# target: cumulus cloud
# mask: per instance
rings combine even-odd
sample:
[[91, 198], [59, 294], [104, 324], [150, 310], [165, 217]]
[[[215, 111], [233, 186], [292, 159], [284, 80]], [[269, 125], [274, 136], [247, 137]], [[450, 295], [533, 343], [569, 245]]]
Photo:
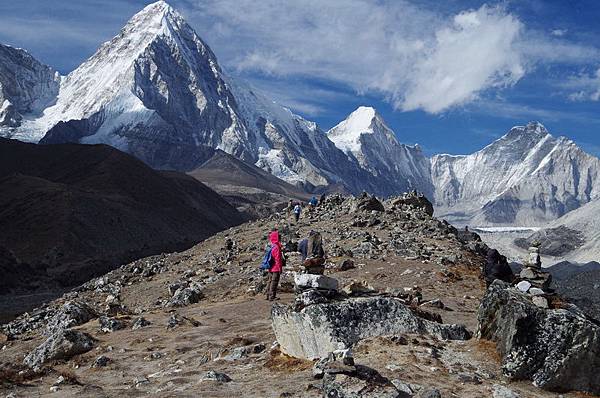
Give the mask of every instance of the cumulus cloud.
[[528, 30], [522, 21], [504, 7], [487, 5], [451, 14], [432, 11], [406, 0], [390, 1], [344, 0], [299, 0], [283, 4], [277, 0], [192, 0], [193, 7], [187, 13], [202, 36], [206, 38], [225, 65], [235, 68], [239, 74], [273, 76], [285, 79], [300, 77], [323, 79], [344, 85], [361, 94], [365, 93], [381, 95], [397, 109], [406, 110], [420, 109], [430, 113], [438, 113], [469, 103], [490, 91], [512, 86], [541, 63], [585, 63], [600, 58], [598, 48], [570, 43], [561, 37], [567, 32], [540, 32]]
[[191, 14], [197, 26], [207, 27], [205, 35], [221, 57], [240, 72], [253, 72], [281, 76], [299, 75], [327, 79], [347, 85], [359, 93], [379, 92], [397, 108], [404, 110], [422, 109], [433, 114], [472, 100], [486, 89], [513, 85], [524, 75], [526, 68], [517, 44], [523, 30], [521, 22], [503, 8], [484, 6], [449, 17], [420, 8], [406, 1], [374, 2], [361, 0], [329, 1], [301, 0], [286, 4], [285, 10], [277, 0], [252, 1], [248, 0], [200, 0]]
[[565, 35], [569, 31], [566, 29], [555, 29], [551, 31], [551, 34], [554, 36], [561, 37]]

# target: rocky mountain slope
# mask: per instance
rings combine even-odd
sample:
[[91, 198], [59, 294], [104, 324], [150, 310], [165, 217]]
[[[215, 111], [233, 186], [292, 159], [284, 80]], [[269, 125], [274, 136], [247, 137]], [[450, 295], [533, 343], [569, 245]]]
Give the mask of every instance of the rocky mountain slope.
[[244, 221], [241, 215], [212, 190], [190, 177], [180, 173], [154, 171], [140, 161], [109, 146], [69, 144], [48, 146], [23, 143], [15, 140], [0, 139], [0, 245], [7, 254], [3, 256], [3, 277], [0, 283], [0, 294], [29, 292], [58, 289], [75, 285], [106, 272], [123, 263], [143, 256], [168, 251], [184, 249], [221, 230]]
[[537, 226], [557, 218], [599, 197], [600, 159], [586, 153], [573, 142], [564, 137], [554, 138], [541, 124], [533, 122], [523, 126], [514, 127], [503, 137], [476, 153], [465, 156], [437, 155], [432, 158], [432, 177], [435, 188], [435, 203], [440, 215], [457, 222], [485, 225], [510, 225]]
[[23, 117], [41, 112], [46, 107], [56, 98], [59, 89], [60, 75], [51, 68], [42, 64], [24, 50], [0, 44], [0, 136], [9, 134], [17, 127], [21, 125]]
[[418, 145], [412, 147], [399, 143], [395, 133], [388, 127], [383, 119], [373, 108], [361, 106], [353, 112], [343, 121], [328, 131], [327, 135], [339, 149], [343, 151], [353, 160], [357, 161], [361, 167], [378, 180], [380, 185], [388, 187], [386, 195], [390, 195], [415, 189], [421, 191], [428, 197], [433, 197], [433, 188], [431, 180], [429, 159], [424, 155]]
[[240, 211], [252, 218], [268, 215], [286, 206], [289, 199], [293, 199], [305, 202], [311, 197], [305, 191], [278, 178], [257, 166], [244, 162], [220, 150], [216, 150], [213, 156], [206, 162], [196, 169], [189, 172], [188, 174], [207, 185], [217, 192]]
[[[127, 264], [1, 327], [0, 392], [14, 395], [109, 396], [149, 394], [187, 396], [319, 397], [336, 392], [339, 396], [376, 397], [489, 396], [553, 397], [557, 395], [532, 386], [531, 382], [503, 376], [503, 357], [496, 353], [494, 342], [474, 337], [466, 340], [443, 339], [434, 331], [457, 330], [463, 339], [478, 330], [503, 338], [494, 321], [483, 324], [483, 319], [493, 318], [502, 298], [500, 286], [486, 294], [486, 307], [477, 309], [485, 291], [479, 276], [484, 259], [480, 242], [431, 217], [415, 198], [395, 198], [380, 204], [368, 197], [348, 198], [333, 196], [294, 225], [283, 214], [247, 223], [214, 236], [184, 252], [150, 257]], [[299, 308], [298, 315], [340, 305], [341, 316], [362, 303], [379, 308], [380, 304], [393, 306], [402, 317], [386, 317], [386, 311], [361, 313], [359, 337], [343, 360], [326, 359], [316, 362], [283, 354], [284, 347], [276, 344], [272, 318], [285, 308]], [[312, 229], [322, 231], [327, 257], [326, 275], [340, 282], [336, 299], [300, 294], [294, 299], [294, 272], [299, 270], [299, 254], [294, 252], [294, 244]], [[281, 301], [273, 306], [263, 298], [265, 279], [258, 268], [268, 232], [276, 223], [289, 253], [281, 284]], [[514, 296], [520, 307], [544, 320], [549, 314], [556, 325], [570, 310], [541, 309], [532, 304], [531, 297], [512, 288], [503, 294]], [[559, 356], [578, 347], [554, 345]], [[394, 333], [382, 336], [377, 327], [385, 323]], [[541, 374], [552, 382], [552, 372], [547, 366]], [[584, 318], [578, 318], [587, 329], [595, 327]], [[525, 358], [532, 353], [523, 348], [519, 358]], [[362, 322], [372, 313], [372, 324]], [[529, 332], [517, 325], [515, 333]], [[496, 312], [510, 317], [509, 309]], [[565, 398], [579, 396], [573, 393], [563, 393]], [[341, 329], [337, 339], [346, 335]]]

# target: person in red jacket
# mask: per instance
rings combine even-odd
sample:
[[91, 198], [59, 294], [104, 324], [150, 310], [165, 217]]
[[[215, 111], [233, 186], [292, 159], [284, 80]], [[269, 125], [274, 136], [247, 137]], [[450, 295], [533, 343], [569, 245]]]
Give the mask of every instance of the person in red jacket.
[[268, 300], [272, 301], [277, 299], [276, 294], [282, 270], [285, 260], [280, 241], [278, 230], [274, 230], [269, 234], [269, 239], [271, 246], [272, 265], [268, 272], [269, 272], [266, 294]]

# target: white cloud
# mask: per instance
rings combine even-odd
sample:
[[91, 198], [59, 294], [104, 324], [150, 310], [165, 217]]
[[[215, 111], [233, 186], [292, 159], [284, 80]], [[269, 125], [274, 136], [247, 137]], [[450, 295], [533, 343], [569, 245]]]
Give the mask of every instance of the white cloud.
[[551, 34], [554, 36], [561, 37], [565, 35], [569, 31], [566, 29], [555, 29], [551, 31]]
[[208, 42], [224, 64], [246, 75], [260, 74], [288, 79], [303, 77], [326, 80], [344, 85], [359, 93], [379, 93], [400, 110], [421, 109], [431, 113], [438, 113], [474, 101], [488, 91], [514, 85], [539, 63], [556, 62], [587, 62], [600, 55], [596, 48], [575, 45], [548, 34], [528, 31], [519, 18], [502, 7], [483, 6], [453, 15], [440, 14], [405, 0], [391, 1], [347, 0], [299, 0], [283, 3], [278, 0], [193, 0], [195, 6], [188, 14], [197, 30]]
[[562, 84], [562, 87], [571, 90], [571, 94], [569, 94], [569, 99], [573, 101], [600, 101], [600, 68], [592, 74], [582, 74], [570, 77], [567, 81]]

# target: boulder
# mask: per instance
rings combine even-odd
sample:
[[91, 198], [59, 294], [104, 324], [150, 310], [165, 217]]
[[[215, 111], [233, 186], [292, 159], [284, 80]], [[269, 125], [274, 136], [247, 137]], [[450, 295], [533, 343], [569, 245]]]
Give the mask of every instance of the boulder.
[[323, 377], [323, 386], [322, 388], [324, 397], [353, 398], [410, 398], [411, 395], [397, 389], [395, 385], [389, 380], [381, 375], [376, 370], [363, 365], [349, 366], [338, 363], [329, 363]]
[[94, 345], [94, 339], [86, 333], [74, 330], [66, 330], [62, 329], [48, 337], [45, 341], [26, 356], [24, 360], [25, 364], [34, 369], [40, 369], [42, 364], [50, 360], [64, 359], [68, 359], [76, 355], [90, 351]]
[[431, 202], [422, 194], [413, 191], [413, 192], [406, 193], [396, 198], [391, 199], [390, 204], [393, 206], [401, 206], [406, 205], [414, 208], [421, 209], [430, 216], [433, 216], [434, 212], [434, 208]]
[[597, 372], [600, 367], [600, 326], [594, 321], [586, 317], [576, 306], [566, 305], [559, 309], [548, 309], [537, 306], [532, 302], [532, 296], [519, 292], [503, 282], [497, 281], [490, 286], [481, 302], [478, 315], [478, 337], [494, 341], [501, 356], [503, 373], [512, 380], [528, 379], [533, 381], [535, 385], [547, 390], [559, 392], [573, 390], [583, 391], [593, 394], [600, 394], [600, 379]]
[[209, 370], [201, 379], [201, 381], [213, 381], [221, 383], [224, 383], [232, 381], [232, 380], [227, 374], [215, 371], [213, 370]]
[[95, 312], [86, 304], [80, 301], [67, 301], [54, 315], [48, 322], [45, 333], [47, 336], [52, 334], [59, 330], [63, 330], [86, 323], [97, 316]]
[[103, 316], [99, 318], [100, 330], [105, 333], [108, 333], [123, 329], [126, 327], [125, 323], [119, 319]]
[[383, 212], [385, 209], [383, 205], [375, 196], [371, 196], [364, 192], [354, 201], [351, 211], [355, 212], [358, 211], [374, 211]]
[[166, 307], [183, 307], [192, 304], [196, 303], [204, 297], [200, 285], [192, 284], [187, 287], [180, 287], [176, 289], [171, 298], [166, 305]]
[[293, 306], [277, 304], [273, 305], [271, 313], [273, 330], [283, 352], [291, 356], [312, 360], [325, 357], [331, 352], [343, 348], [349, 348], [363, 338], [408, 333], [428, 334], [441, 339], [465, 340], [471, 337], [468, 331], [463, 325], [446, 325], [422, 318], [397, 299], [389, 297], [362, 297], [339, 301], [310, 305], [296, 312]]
[[338, 290], [338, 280], [334, 278], [328, 277], [323, 275], [305, 274], [296, 273], [294, 276], [294, 282], [297, 288], [301, 290], [306, 289], [315, 289], [334, 290]]

